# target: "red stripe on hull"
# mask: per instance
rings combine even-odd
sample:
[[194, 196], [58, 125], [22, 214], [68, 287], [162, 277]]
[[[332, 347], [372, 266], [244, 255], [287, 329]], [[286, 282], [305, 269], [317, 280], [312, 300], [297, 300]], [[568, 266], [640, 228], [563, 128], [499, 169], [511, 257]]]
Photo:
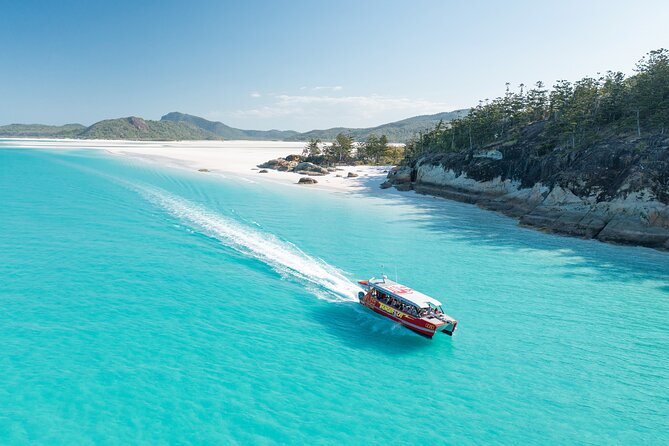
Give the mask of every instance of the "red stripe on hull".
[[396, 322], [398, 322], [405, 327], [421, 335], [431, 338], [435, 335], [436, 330], [430, 330], [407, 322], [401, 319], [389, 314], [382, 310], [376, 307], [372, 308], [368, 307], [378, 314], [386, 317]]

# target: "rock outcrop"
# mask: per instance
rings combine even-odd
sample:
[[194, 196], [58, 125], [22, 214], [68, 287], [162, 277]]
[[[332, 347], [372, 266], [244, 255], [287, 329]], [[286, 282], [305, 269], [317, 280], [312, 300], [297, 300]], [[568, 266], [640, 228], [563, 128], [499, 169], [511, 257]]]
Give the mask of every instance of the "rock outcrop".
[[300, 161], [301, 157], [300, 155], [290, 155], [285, 158], [279, 158], [271, 160], [257, 166], [257, 167], [265, 169], [272, 169], [280, 171], [288, 171], [311, 176], [321, 176], [326, 175], [329, 173], [328, 169], [317, 165], [310, 162]]
[[275, 158], [257, 166], [257, 167], [261, 168], [270, 169], [281, 171], [292, 171], [293, 168], [298, 165], [298, 161], [289, 161], [284, 158]]
[[316, 184], [319, 182], [315, 179], [310, 177], [303, 177], [299, 179], [298, 184]]
[[327, 169], [312, 163], [308, 162], [301, 162], [293, 168], [293, 172], [305, 175], [312, 175], [319, 176], [326, 175], [330, 172]]
[[521, 224], [553, 232], [617, 243], [639, 245], [669, 250], [669, 137], [657, 135], [653, 137], [617, 139], [612, 137], [584, 149], [577, 150], [567, 147], [546, 148], [508, 143], [489, 147], [485, 150], [435, 154], [421, 157], [409, 164], [393, 168], [381, 188], [393, 186], [400, 190], [409, 190], [474, 204], [518, 218]]

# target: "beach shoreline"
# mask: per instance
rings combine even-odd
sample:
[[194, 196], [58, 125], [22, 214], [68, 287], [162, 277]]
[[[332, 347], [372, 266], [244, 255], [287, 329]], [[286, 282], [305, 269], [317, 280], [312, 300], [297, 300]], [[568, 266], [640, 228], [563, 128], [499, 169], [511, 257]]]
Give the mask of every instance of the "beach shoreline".
[[[111, 155], [120, 156], [171, 167], [200, 172], [204, 174], [230, 174], [254, 180], [288, 184], [293, 184], [297, 187], [305, 187], [338, 192], [357, 192], [371, 187], [376, 188], [385, 180], [386, 174], [390, 166], [340, 166], [338, 171], [327, 175], [311, 177], [319, 183], [310, 185], [297, 185], [298, 180], [305, 175], [268, 169], [266, 173], [261, 173], [257, 165], [278, 157], [284, 157], [290, 154], [300, 154], [304, 147], [305, 142], [261, 141], [139, 141], [111, 140], [49, 139], [9, 138], [0, 140], [0, 148], [18, 148], [52, 150], [94, 150], [103, 151]], [[351, 178], [347, 177], [349, 171], [359, 176]]]

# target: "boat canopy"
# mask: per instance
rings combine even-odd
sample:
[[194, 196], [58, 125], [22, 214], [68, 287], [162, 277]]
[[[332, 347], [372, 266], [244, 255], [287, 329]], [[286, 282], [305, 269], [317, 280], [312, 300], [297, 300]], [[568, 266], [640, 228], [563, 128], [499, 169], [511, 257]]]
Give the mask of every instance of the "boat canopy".
[[440, 307], [442, 303], [431, 297], [410, 288], [406, 286], [390, 280], [384, 277], [383, 279], [377, 279], [373, 278], [368, 281], [368, 285], [373, 287], [383, 293], [421, 308]]

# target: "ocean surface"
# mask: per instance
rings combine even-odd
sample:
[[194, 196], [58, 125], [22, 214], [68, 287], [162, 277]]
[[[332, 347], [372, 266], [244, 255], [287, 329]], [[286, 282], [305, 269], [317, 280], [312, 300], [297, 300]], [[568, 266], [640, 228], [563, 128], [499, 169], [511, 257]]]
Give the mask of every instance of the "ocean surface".
[[[646, 249], [623, 247], [545, 234], [516, 226], [515, 221], [468, 205], [427, 197], [373, 190], [347, 194], [175, 169], [93, 151], [1, 150], [0, 155], [0, 444], [334, 444], [370, 445], [591, 444], [669, 444], [669, 254]], [[424, 339], [360, 307], [355, 300], [355, 280], [380, 275], [382, 266], [390, 277], [442, 300], [446, 311], [460, 321], [454, 338], [439, 334], [432, 340]]]

